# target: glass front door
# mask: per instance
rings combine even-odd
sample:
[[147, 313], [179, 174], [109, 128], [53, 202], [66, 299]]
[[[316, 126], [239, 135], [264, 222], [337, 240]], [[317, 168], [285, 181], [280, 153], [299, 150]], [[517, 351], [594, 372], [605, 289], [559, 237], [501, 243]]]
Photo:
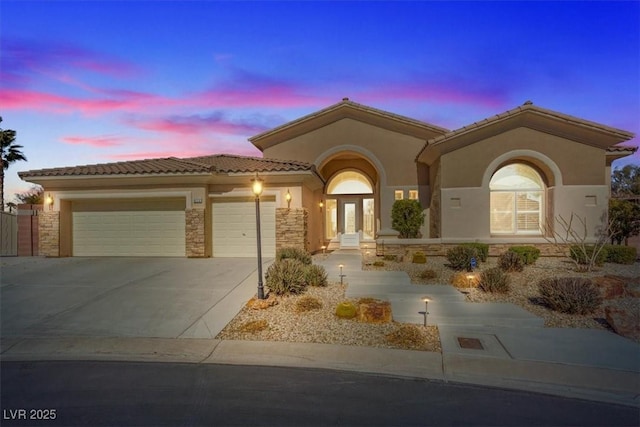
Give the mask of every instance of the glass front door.
[[343, 210], [344, 218], [343, 216], [344, 232], [346, 234], [353, 234], [357, 232], [357, 223], [356, 219], [357, 211], [357, 206], [355, 202], [345, 202], [343, 205]]

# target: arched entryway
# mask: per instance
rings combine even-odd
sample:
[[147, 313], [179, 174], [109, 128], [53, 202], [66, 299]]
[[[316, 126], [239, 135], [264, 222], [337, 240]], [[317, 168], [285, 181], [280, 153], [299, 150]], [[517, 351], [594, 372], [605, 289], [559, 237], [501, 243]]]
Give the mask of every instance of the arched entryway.
[[324, 163], [320, 169], [327, 182], [324, 193], [324, 238], [327, 246], [339, 246], [343, 248], [360, 247], [361, 243], [375, 240], [378, 229], [378, 212], [377, 201], [378, 175], [376, 169], [365, 159], [357, 155], [346, 153], [342, 153]]

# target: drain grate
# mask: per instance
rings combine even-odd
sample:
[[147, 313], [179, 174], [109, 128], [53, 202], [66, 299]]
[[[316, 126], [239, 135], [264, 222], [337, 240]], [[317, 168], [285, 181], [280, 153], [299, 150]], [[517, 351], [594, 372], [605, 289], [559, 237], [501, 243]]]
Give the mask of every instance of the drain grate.
[[480, 340], [476, 338], [471, 338], [457, 337], [458, 342], [460, 347], [464, 349], [484, 350], [484, 348]]

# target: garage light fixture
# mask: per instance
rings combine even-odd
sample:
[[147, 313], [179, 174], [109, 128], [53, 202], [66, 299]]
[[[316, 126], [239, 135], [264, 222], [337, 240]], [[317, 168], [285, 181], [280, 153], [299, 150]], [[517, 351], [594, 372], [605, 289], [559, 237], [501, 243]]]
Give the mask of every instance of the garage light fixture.
[[49, 207], [49, 210], [52, 210], [53, 208], [54, 200], [50, 193], [49, 193], [46, 199], [46, 203]]
[[289, 210], [292, 197], [291, 193], [290, 192], [288, 188], [285, 198], [287, 203], [287, 207]]

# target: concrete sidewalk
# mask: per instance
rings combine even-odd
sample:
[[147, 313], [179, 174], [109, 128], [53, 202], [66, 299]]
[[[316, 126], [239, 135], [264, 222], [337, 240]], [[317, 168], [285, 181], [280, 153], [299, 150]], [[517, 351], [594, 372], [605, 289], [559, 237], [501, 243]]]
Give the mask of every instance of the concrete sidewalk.
[[[449, 286], [413, 286], [405, 273], [362, 271], [360, 251], [346, 252], [338, 251], [321, 260], [332, 280], [339, 280], [341, 264], [349, 296], [374, 296], [392, 300], [394, 317], [422, 324], [424, 318], [415, 312], [424, 308], [422, 298], [426, 290], [430, 300], [428, 324], [438, 324], [443, 353], [323, 344], [277, 342], [221, 341], [213, 338], [255, 292], [255, 272], [233, 287], [181, 334], [162, 338], [91, 336], [65, 336], [62, 332], [48, 336], [3, 335], [0, 344], [0, 360], [112, 360], [282, 366], [347, 370], [378, 374], [517, 389], [640, 407], [640, 345], [612, 333], [598, 330], [543, 328], [537, 317], [519, 308], [502, 308], [489, 304], [478, 310], [483, 304], [465, 302], [461, 294]], [[520, 319], [524, 324], [513, 323], [511, 319]]]

